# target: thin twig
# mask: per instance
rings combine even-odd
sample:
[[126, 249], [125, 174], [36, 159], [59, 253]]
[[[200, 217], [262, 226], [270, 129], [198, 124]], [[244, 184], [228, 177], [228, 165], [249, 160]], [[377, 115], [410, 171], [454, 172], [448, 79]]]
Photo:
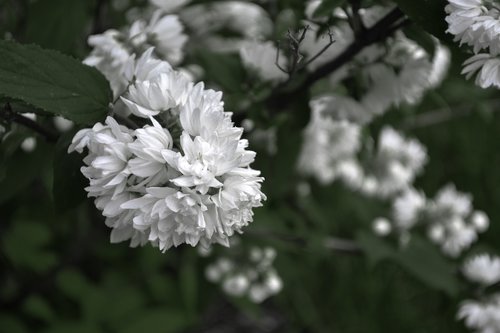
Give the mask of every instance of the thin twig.
[[46, 141], [54, 143], [58, 141], [58, 136], [34, 121], [13, 111], [10, 103], [6, 103], [4, 109], [0, 113], [0, 117], [8, 122], [13, 122], [21, 125], [28, 128], [44, 137]]
[[383, 40], [391, 35], [397, 30], [409, 22], [405, 17], [403, 12], [399, 8], [395, 8], [371, 27], [367, 29], [356, 38], [341, 54], [331, 61], [321, 66], [309, 75], [299, 84], [289, 91], [282, 92], [276, 91], [269, 96], [264, 102], [270, 106], [274, 110], [284, 110], [284, 107], [293, 101], [293, 97], [299, 92], [309, 89], [314, 83], [334, 72], [350, 61], [360, 52], [366, 47]]

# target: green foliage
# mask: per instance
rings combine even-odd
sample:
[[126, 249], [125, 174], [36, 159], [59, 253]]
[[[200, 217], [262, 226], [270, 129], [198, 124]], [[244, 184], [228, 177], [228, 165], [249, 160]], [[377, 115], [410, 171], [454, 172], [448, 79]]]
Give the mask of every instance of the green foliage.
[[7, 41], [0, 41], [0, 95], [20, 100], [51, 113], [63, 116], [78, 123], [93, 123], [103, 119], [106, 114], [109, 102], [111, 102], [111, 93], [109, 85], [103, 76], [96, 69], [83, 65], [77, 60], [52, 50], [46, 50], [34, 45], [23, 45]]

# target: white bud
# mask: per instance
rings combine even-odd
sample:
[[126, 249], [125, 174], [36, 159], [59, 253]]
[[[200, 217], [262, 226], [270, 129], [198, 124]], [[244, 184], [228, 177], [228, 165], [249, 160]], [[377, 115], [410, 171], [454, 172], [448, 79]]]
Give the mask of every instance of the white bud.
[[475, 229], [479, 232], [483, 232], [487, 230], [489, 226], [489, 219], [487, 215], [482, 211], [474, 211], [471, 217], [471, 222]]
[[249, 294], [249, 299], [255, 303], [260, 303], [266, 299], [269, 295], [269, 293], [265, 285], [255, 284], [250, 287]]
[[273, 271], [271, 271], [267, 276], [265, 283], [268, 290], [273, 294], [275, 294], [282, 290], [283, 283], [280, 277]]
[[220, 281], [221, 277], [222, 277], [222, 273], [218, 266], [214, 265], [209, 265], [205, 270], [205, 275], [208, 281], [212, 282], [216, 282]]
[[26, 152], [32, 152], [36, 147], [36, 139], [33, 137], [27, 137], [21, 144], [21, 149]]
[[74, 124], [73, 122], [62, 117], [56, 116], [58, 117], [54, 117], [53, 121], [55, 126], [59, 131], [63, 132], [67, 131], [72, 128]]
[[377, 180], [373, 177], [366, 177], [364, 180], [362, 185], [361, 188], [363, 192], [369, 195], [371, 195], [375, 193], [377, 189]]
[[249, 281], [247, 277], [242, 274], [238, 274], [236, 275], [228, 278], [224, 281], [223, 285], [223, 289], [227, 294], [235, 296], [242, 296], [247, 290], [249, 286]]
[[443, 225], [441, 224], [433, 224], [428, 230], [428, 236], [430, 240], [436, 243], [440, 243], [444, 239], [445, 235], [445, 229]]
[[232, 270], [234, 266], [233, 263], [233, 262], [226, 258], [220, 258], [217, 263], [218, 269], [224, 274]]
[[374, 220], [372, 225], [373, 231], [376, 235], [381, 236], [386, 236], [390, 234], [392, 230], [392, 227], [390, 222], [387, 218], [379, 217]]
[[263, 254], [261, 249], [257, 247], [252, 247], [250, 251], [250, 260], [254, 262], [259, 262], [261, 259], [262, 261]]
[[241, 125], [246, 133], [253, 130], [255, 126], [255, 124], [253, 120], [249, 119], [244, 119], [241, 123]]

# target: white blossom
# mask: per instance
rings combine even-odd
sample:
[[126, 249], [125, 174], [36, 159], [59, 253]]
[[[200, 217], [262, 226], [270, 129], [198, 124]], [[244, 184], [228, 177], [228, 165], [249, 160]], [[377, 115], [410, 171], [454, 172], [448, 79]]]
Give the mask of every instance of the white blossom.
[[500, 331], [500, 294], [495, 294], [483, 301], [469, 300], [462, 303], [456, 317], [465, 321], [466, 326], [479, 332], [484, 333], [495, 333]]
[[475, 83], [482, 88], [487, 88], [493, 86], [500, 88], [500, 58], [497, 56], [493, 56], [489, 54], [484, 53], [480, 53], [471, 57], [464, 62], [464, 67], [461, 73], [466, 75], [466, 79], [470, 79], [477, 72]]
[[260, 303], [271, 296], [280, 292], [283, 287], [283, 283], [273, 266], [276, 255], [276, 251], [272, 248], [268, 247], [264, 248], [252, 247], [248, 253], [245, 253], [245, 258], [233, 259], [225, 257], [221, 257], [215, 262], [206, 267], [205, 274], [208, 280], [215, 283], [221, 283], [223, 291], [229, 295], [238, 297], [245, 296], [249, 298], [252, 302]]
[[372, 228], [375, 234], [379, 236], [386, 236], [390, 234], [392, 228], [391, 224], [389, 220], [385, 218], [380, 217], [375, 219], [372, 223]]
[[323, 112], [322, 108], [317, 108], [311, 103], [312, 111], [311, 119], [304, 132], [304, 141], [301, 153], [299, 157], [298, 166], [299, 170], [306, 174], [315, 176], [321, 183], [329, 183], [336, 179], [339, 175], [339, 166], [342, 161], [351, 160], [358, 151], [360, 147], [360, 126], [345, 120], [338, 121]]
[[470, 281], [478, 283], [487, 286], [494, 284], [500, 281], [500, 258], [496, 256], [492, 256], [487, 254], [480, 254], [468, 259], [464, 264], [462, 268], [462, 271], [465, 277]]
[[91, 182], [86, 189], [106, 218], [106, 224], [112, 228], [112, 242], [130, 239], [132, 245], [141, 245], [148, 241], [162, 250], [185, 243], [195, 246], [200, 243], [205, 247], [213, 243], [229, 245], [228, 238], [253, 220], [252, 208], [260, 206], [266, 196], [259, 190], [262, 179], [257, 171], [249, 167], [256, 154], [247, 150], [248, 142], [241, 138], [243, 130], [234, 126], [230, 119], [231, 113], [224, 112], [221, 93], [204, 89], [203, 83], [194, 85], [185, 76], [171, 69], [168, 64], [152, 58], [152, 50], [148, 50], [133, 66], [135, 80], [122, 99], [130, 113], [144, 119], [145, 125], [136, 129], [130, 129], [117, 123], [112, 117], [108, 117], [105, 124], [98, 123], [91, 129], [84, 129], [77, 133], [69, 150], [82, 152], [85, 147], [89, 152], [82, 172]]

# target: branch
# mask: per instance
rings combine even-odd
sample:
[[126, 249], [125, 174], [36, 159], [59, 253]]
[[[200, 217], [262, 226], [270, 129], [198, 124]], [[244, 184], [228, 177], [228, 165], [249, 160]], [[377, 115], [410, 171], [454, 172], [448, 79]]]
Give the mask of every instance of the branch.
[[308, 89], [317, 81], [331, 74], [350, 61], [361, 51], [366, 47], [383, 40], [384, 40], [410, 21], [404, 18], [404, 14], [399, 8], [395, 8], [371, 27], [361, 32], [351, 44], [337, 57], [331, 61], [321, 66], [311, 73], [298, 85], [292, 90], [280, 93], [280, 92], [271, 94], [265, 101], [272, 109], [279, 110], [293, 101], [293, 97], [299, 92]]
[[10, 103], [7, 103], [2, 111], [0, 111], [0, 117], [8, 122], [13, 122], [21, 125], [28, 128], [44, 137], [46, 141], [55, 143], [58, 139], [58, 136], [34, 121], [13, 111]]

